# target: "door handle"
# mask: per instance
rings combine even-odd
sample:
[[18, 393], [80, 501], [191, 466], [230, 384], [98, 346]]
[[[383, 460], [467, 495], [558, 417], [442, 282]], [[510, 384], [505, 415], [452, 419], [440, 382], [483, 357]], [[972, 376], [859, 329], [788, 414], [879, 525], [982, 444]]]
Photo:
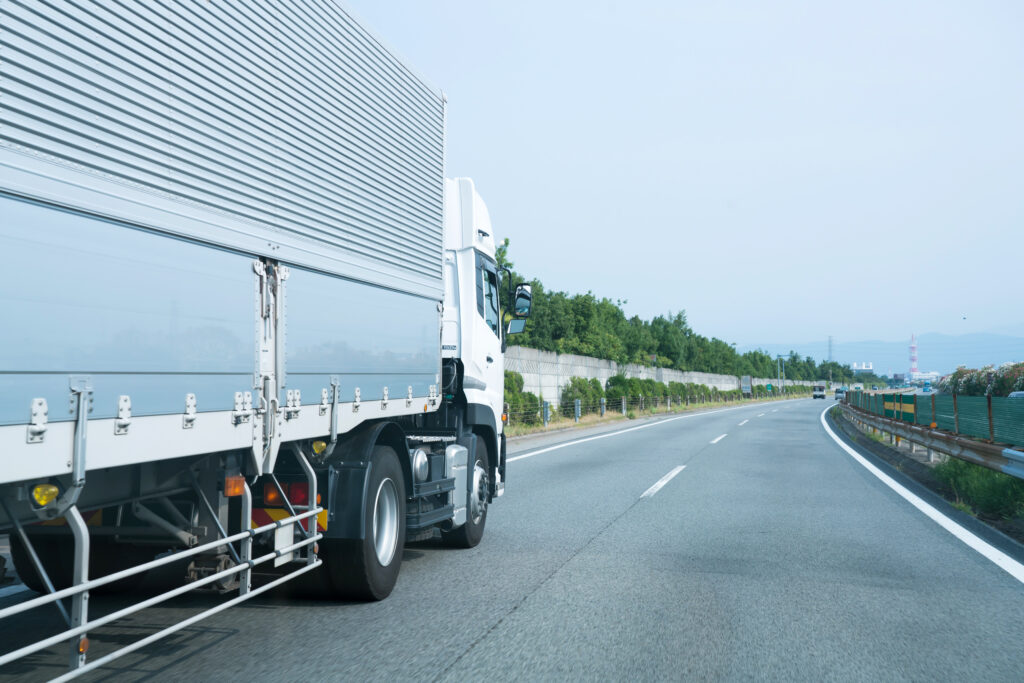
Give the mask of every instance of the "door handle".
[[487, 363], [490, 364], [494, 362], [494, 360], [492, 356], [491, 355], [487, 355], [486, 358]]

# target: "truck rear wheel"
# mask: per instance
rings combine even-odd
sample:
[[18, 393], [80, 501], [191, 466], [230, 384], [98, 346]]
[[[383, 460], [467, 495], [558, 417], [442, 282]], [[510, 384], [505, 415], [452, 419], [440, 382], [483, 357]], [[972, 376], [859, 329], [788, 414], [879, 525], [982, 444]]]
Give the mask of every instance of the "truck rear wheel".
[[360, 539], [327, 539], [323, 545], [324, 562], [337, 598], [371, 601], [384, 599], [391, 593], [397, 581], [401, 563], [406, 529], [405, 484], [401, 467], [397, 456], [392, 448], [378, 445], [374, 449], [371, 462], [370, 479], [364, 504], [364, 537]]
[[[90, 541], [89, 578], [94, 579], [141, 564], [153, 559], [153, 553], [144, 549], [116, 543], [110, 540], [92, 537]], [[72, 582], [72, 568], [74, 549], [74, 539], [69, 536], [30, 536], [33, 547], [56, 590], [69, 587]], [[12, 560], [19, 577], [27, 588], [39, 593], [47, 593], [45, 586], [18, 535], [14, 534], [10, 538]], [[130, 592], [139, 586], [145, 578], [146, 572], [142, 572], [93, 590], [98, 593]]]
[[472, 470], [469, 474], [469, 483], [471, 490], [467, 512], [467, 520], [465, 524], [449, 532], [442, 531], [442, 538], [445, 544], [451, 547], [464, 548], [472, 548], [478, 545], [483, 537], [487, 516], [490, 462], [487, 442], [485, 438], [477, 437], [477, 441], [475, 461]]

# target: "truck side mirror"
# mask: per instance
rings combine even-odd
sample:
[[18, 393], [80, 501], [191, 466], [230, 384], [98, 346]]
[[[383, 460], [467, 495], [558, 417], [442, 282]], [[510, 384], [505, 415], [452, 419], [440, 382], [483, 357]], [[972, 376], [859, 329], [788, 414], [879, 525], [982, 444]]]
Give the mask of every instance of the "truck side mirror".
[[507, 332], [508, 335], [517, 334], [524, 332], [526, 320], [521, 318], [519, 319], [514, 319], [510, 320], [508, 325]]
[[[528, 318], [532, 305], [532, 287], [528, 284], [517, 285], [513, 299], [513, 310], [515, 318]], [[518, 332], [522, 332], [521, 328]]]

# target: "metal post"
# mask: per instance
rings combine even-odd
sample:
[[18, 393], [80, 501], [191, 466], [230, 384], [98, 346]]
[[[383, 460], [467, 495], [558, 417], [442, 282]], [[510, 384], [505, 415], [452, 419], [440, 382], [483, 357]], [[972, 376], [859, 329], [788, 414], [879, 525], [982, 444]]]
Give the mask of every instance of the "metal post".
[[[930, 428], [937, 428], [936, 409], [936, 398], [934, 392], [931, 397], [931, 417]], [[929, 461], [931, 461], [930, 452], [929, 450]]]
[[581, 399], [574, 399], [574, 410], [575, 422], [578, 423], [580, 419], [581, 415]]
[[994, 427], [992, 405], [992, 397], [990, 393], [986, 396], [987, 402], [987, 413], [989, 429], [990, 439], [989, 437], [990, 442], [994, 442]]
[[953, 392], [954, 423], [954, 430], [956, 434], [959, 434], [959, 422], [958, 407], [957, 394]]
[[[73, 577], [72, 585], [80, 585], [88, 580], [88, 568], [90, 548], [90, 540], [87, 526], [76, 506], [72, 505], [65, 513], [65, 519], [74, 537]], [[83, 626], [88, 620], [88, 607], [89, 591], [83, 591], [71, 596], [71, 614], [70, 625], [72, 629]], [[69, 663], [70, 669], [76, 669], [85, 665], [88, 646], [87, 636], [83, 632], [72, 644]]]
[[549, 424], [550, 418], [550, 402], [544, 400], [543, 405], [543, 423], [546, 428]]
[[627, 398], [624, 394], [621, 398], [621, 411], [623, 416], [627, 416]]
[[602, 397], [600, 400], [600, 415], [602, 418], [605, 416], [606, 410], [606, 398]]
[[666, 410], [667, 412], [671, 412], [671, 396], [667, 396], [667, 403]]
[[[252, 528], [252, 498], [251, 491], [246, 481], [243, 485], [243, 493], [241, 499], [241, 524], [240, 529], [246, 530]], [[248, 564], [252, 559], [253, 538], [251, 535], [240, 540], [240, 555], [241, 563]], [[247, 594], [251, 588], [251, 565], [239, 575], [241, 596]]]

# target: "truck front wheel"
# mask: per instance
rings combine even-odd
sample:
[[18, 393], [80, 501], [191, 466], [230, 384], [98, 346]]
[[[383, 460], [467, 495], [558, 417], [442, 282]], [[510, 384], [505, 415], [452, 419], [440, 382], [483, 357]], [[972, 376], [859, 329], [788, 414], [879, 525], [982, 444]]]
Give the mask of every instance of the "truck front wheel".
[[465, 524], [449, 532], [442, 532], [442, 538], [445, 544], [451, 547], [464, 548], [471, 548], [477, 546], [483, 538], [487, 515], [490, 463], [487, 440], [478, 436], [477, 441], [475, 462], [469, 476], [470, 492], [467, 511], [467, 519]]
[[370, 601], [384, 599], [392, 592], [399, 574], [405, 537], [405, 485], [400, 463], [393, 449], [379, 445], [374, 448], [369, 475], [370, 479], [364, 504], [363, 539], [329, 539], [324, 542], [323, 552], [325, 565], [336, 595], [341, 598]]

